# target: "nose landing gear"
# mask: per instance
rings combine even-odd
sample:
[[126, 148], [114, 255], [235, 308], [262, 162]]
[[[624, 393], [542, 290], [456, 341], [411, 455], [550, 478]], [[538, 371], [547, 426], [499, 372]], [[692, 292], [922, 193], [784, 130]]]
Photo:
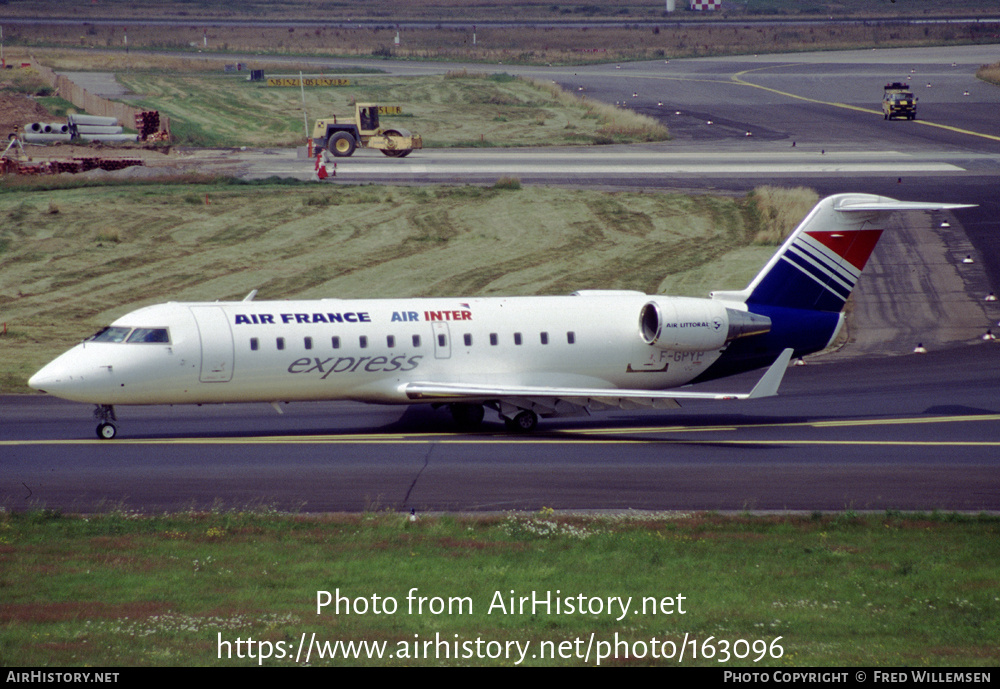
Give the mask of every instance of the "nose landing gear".
[[112, 405], [97, 405], [93, 413], [95, 420], [99, 422], [96, 429], [97, 437], [104, 440], [109, 440], [114, 438], [117, 433], [117, 427], [113, 422], [117, 421], [114, 410]]

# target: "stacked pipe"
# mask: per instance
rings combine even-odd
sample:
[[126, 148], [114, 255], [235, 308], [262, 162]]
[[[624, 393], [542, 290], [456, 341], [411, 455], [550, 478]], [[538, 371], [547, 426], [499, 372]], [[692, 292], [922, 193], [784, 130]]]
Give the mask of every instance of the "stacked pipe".
[[139, 133], [140, 140], [145, 141], [150, 140], [150, 137], [155, 137], [154, 140], [160, 140], [155, 136], [159, 133], [160, 125], [160, 115], [158, 111], [143, 111], [135, 115], [135, 122], [136, 128]]
[[118, 158], [105, 158], [79, 158], [73, 159], [78, 162], [80, 171], [87, 171], [95, 169], [100, 169], [110, 171], [122, 169], [134, 166], [144, 166], [144, 161], [140, 159]]
[[121, 159], [100, 159], [99, 163], [100, 169], [110, 171], [123, 169], [128, 167], [144, 165], [144, 161], [140, 159], [131, 159], [123, 158]]
[[68, 118], [70, 132], [84, 141], [117, 142], [137, 142], [137, 136], [123, 133], [123, 127], [118, 124], [118, 119], [111, 117], [71, 114]]
[[7, 158], [0, 159], [0, 173], [12, 173], [22, 175], [56, 174], [63, 173], [78, 173], [96, 169], [100, 169], [109, 171], [118, 170], [134, 166], [144, 166], [144, 160], [136, 158], [95, 158], [77, 158], [71, 161], [61, 161], [57, 160], [30, 164]]
[[50, 161], [50, 170], [53, 174], [64, 173], [77, 173], [81, 171], [81, 167], [79, 161]]
[[48, 123], [34, 122], [25, 125], [22, 140], [27, 143], [40, 143], [69, 142], [71, 138], [69, 125], [65, 123]]

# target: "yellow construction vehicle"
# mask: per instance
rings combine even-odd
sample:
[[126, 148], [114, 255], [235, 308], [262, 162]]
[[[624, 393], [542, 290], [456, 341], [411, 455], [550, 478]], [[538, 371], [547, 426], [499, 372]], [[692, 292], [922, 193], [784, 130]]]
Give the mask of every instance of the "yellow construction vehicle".
[[402, 114], [402, 106], [356, 103], [353, 121], [339, 121], [336, 116], [323, 118], [316, 121], [312, 135], [314, 150], [319, 151], [326, 148], [334, 157], [350, 157], [358, 147], [377, 149], [387, 156], [394, 157], [405, 157], [415, 149], [422, 149], [422, 138], [402, 128], [380, 128], [379, 116], [383, 115]]

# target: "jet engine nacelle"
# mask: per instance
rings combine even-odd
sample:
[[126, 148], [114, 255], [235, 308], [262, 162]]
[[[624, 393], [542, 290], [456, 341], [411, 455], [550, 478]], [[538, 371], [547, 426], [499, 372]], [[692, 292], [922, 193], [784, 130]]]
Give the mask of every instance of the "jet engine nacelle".
[[734, 339], [769, 332], [771, 325], [770, 319], [764, 316], [727, 307], [719, 301], [690, 298], [663, 298], [650, 300], [641, 308], [639, 320], [640, 333], [644, 342], [660, 349], [672, 351], [708, 351], [721, 348]]

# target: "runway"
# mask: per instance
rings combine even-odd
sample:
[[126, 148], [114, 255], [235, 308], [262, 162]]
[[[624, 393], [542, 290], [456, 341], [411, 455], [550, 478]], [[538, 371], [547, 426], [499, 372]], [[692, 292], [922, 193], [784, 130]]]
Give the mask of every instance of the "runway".
[[[113, 508], [142, 511], [266, 508], [323, 512], [390, 509], [427, 511], [582, 510], [1000, 510], [1000, 396], [999, 344], [987, 343], [923, 355], [874, 358], [790, 368], [779, 397], [741, 403], [694, 403], [675, 412], [601, 414], [586, 418], [545, 420], [532, 436], [510, 436], [491, 414], [480, 433], [456, 433], [443, 409], [369, 406], [351, 403], [288, 404], [279, 417], [269, 405], [121, 408], [121, 438], [110, 443], [93, 438], [88, 406], [44, 398], [0, 398], [1, 504], [8, 509], [39, 507], [85, 512]], [[753, 385], [753, 375], [725, 381], [728, 389]]]
[[[891, 357], [879, 356], [878, 338], [856, 343], [865, 356], [850, 357], [851, 345], [828, 361], [790, 369], [778, 397], [745, 403], [695, 404], [675, 412], [627, 413], [544, 421], [537, 435], [511, 438], [493, 418], [479, 434], [455, 434], [445, 411], [337, 403], [291, 404], [280, 417], [268, 405], [120, 408], [121, 436], [111, 443], [94, 440], [89, 407], [41, 397], [0, 397], [0, 503], [9, 510], [42, 507], [80, 512], [116, 507], [145, 511], [263, 506], [284, 510], [325, 511], [395, 509], [485, 511], [556, 509], [591, 510], [1000, 510], [1000, 343], [977, 343], [979, 332], [998, 320], [997, 307], [981, 302], [986, 290], [1000, 291], [1000, 201], [996, 196], [1000, 160], [1000, 90], [975, 81], [974, 66], [996, 60], [997, 50], [982, 46], [904, 51], [862, 51], [569, 68], [497, 69], [524, 72], [664, 119], [676, 138], [666, 143], [551, 150], [421, 151], [403, 160], [361, 155], [339, 161], [336, 183], [487, 183], [511, 174], [528, 183], [743, 193], [761, 183], [802, 184], [824, 194], [856, 190], [901, 198], [980, 204], [953, 226], [928, 228], [927, 240], [880, 245], [870, 267], [883, 282], [862, 282], [857, 291], [876, 305], [898, 300], [898, 277], [926, 286], [927, 311], [953, 312], [955, 302], [980, 309], [969, 317], [980, 324], [941, 340], [938, 352], [909, 355], [914, 330], [889, 334]], [[310, 175], [311, 167], [290, 150], [195, 154], [243, 176]], [[884, 82], [909, 76], [923, 85], [917, 122], [885, 122], [876, 111]], [[906, 251], [916, 246], [928, 275], [952, 271], [947, 291], [918, 276]], [[398, 65], [402, 71], [460, 69], [460, 65]], [[867, 324], [885, 318], [883, 307], [872, 306]], [[966, 252], [977, 259], [970, 268], [957, 265]], [[725, 384], [753, 386], [754, 375]], [[912, 314], [925, 308], [908, 297]]]

